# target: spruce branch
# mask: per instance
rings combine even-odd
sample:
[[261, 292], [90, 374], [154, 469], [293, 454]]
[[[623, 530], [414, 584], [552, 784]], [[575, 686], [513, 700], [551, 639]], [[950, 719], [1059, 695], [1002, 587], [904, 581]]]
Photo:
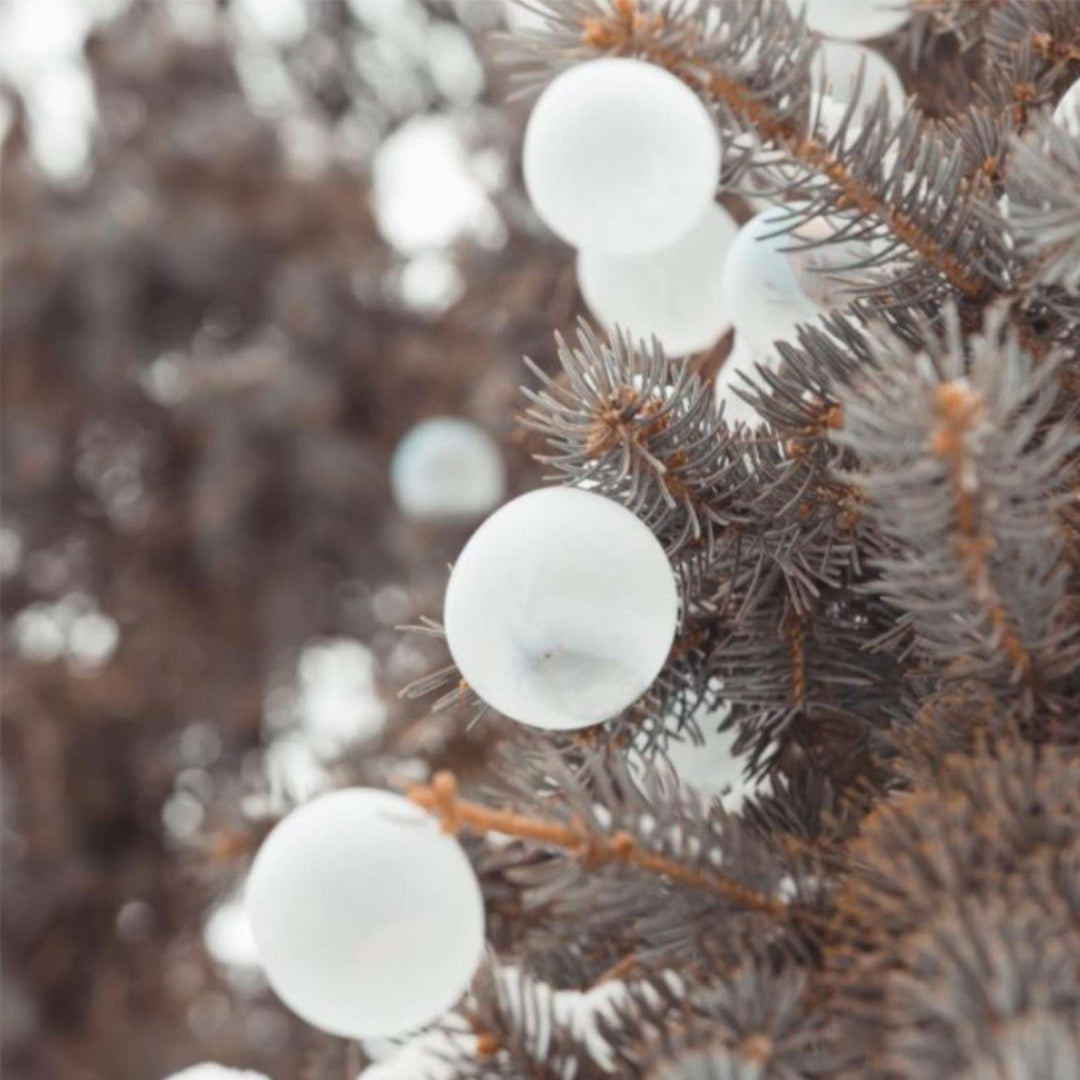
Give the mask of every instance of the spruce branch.
[[892, 364], [867, 371], [861, 385], [844, 393], [845, 428], [833, 437], [857, 455], [862, 469], [849, 477], [873, 499], [870, 512], [888, 544], [874, 561], [882, 576], [875, 586], [884, 597], [912, 615], [923, 657], [953, 667], [954, 676], [975, 676], [999, 682], [1003, 693], [1021, 692], [1028, 710], [1035, 697], [1052, 695], [1078, 664], [1080, 637], [1068, 621], [1066, 545], [1054, 509], [1067, 490], [1078, 434], [1071, 418], [1049, 419], [1059, 394], [1053, 362], [1036, 367], [1013, 333], [1004, 330], [1000, 316], [989, 318], [983, 335], [963, 344], [956, 315], [950, 314], [944, 340], [927, 331], [922, 353], [896, 348]]
[[1034, 746], [1009, 731], [971, 750], [927, 757], [923, 781], [915, 790], [878, 804], [849, 850], [849, 871], [837, 893], [837, 936], [825, 953], [822, 988], [827, 991], [838, 1043], [854, 1051], [854, 1075], [900, 1077], [977, 1075], [1019, 1050], [1014, 1040], [1034, 1023], [1063, 1024], [1071, 1060], [1076, 1060], [1080, 1039], [1075, 1020], [1080, 1003], [1080, 940], [1076, 918], [1076, 885], [1080, 863], [1077, 794], [1080, 789], [1080, 764], [1073, 749]]
[[1021, 252], [1029, 259], [1034, 277], [1044, 286], [1058, 286], [1069, 295], [1058, 300], [1069, 304], [1073, 318], [1080, 318], [1080, 302], [1075, 295], [1080, 289], [1080, 142], [1047, 121], [1037, 126], [1034, 142], [1017, 138], [1012, 140], [1012, 167], [1009, 173], [1007, 189], [1010, 203], [1010, 215]]

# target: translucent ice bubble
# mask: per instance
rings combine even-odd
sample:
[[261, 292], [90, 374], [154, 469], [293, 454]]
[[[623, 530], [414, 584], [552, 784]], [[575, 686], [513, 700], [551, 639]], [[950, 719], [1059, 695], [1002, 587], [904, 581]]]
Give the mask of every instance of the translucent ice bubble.
[[443, 1015], [465, 991], [484, 950], [484, 914], [481, 893], [469, 861], [455, 839], [442, 832], [437, 820], [398, 794], [355, 787], [322, 795], [289, 814], [269, 835], [255, 859], [246, 887], [246, 903], [261, 963], [271, 986], [290, 1009], [310, 1024], [340, 1037], [361, 1038], [406, 1033]]
[[702, 219], [670, 247], [645, 255], [615, 255], [582, 250], [577, 259], [578, 282], [583, 296], [594, 316], [609, 329], [617, 325], [637, 339], [657, 338], [668, 356], [678, 357], [711, 347], [730, 325], [721, 287], [726, 251], [739, 229], [725, 209], [711, 203]]
[[489, 435], [472, 422], [456, 417], [436, 417], [421, 421], [408, 431], [395, 450], [391, 465], [391, 482], [397, 504], [406, 517], [421, 520], [476, 517], [488, 512], [501, 502], [505, 493], [505, 469], [499, 448]]
[[796, 13], [805, 8], [808, 27], [828, 37], [852, 40], [867, 40], [889, 34], [909, 20], [911, 13], [911, 6], [908, 0], [788, 0], [789, 6]]
[[718, 179], [721, 149], [716, 128], [703, 103], [681, 80], [655, 65], [633, 59], [605, 58], [575, 66], [554, 79], [534, 106], [525, 135], [523, 165], [526, 186], [536, 212], [553, 231], [570, 244], [587, 250], [620, 254], [645, 253], [670, 246], [700, 220], [713, 195]]
[[662, 547], [646, 526], [622, 506], [591, 492], [567, 488], [549, 488], [528, 493], [503, 506], [476, 531], [454, 565], [445, 600], [445, 624], [450, 651], [463, 677], [485, 702], [515, 720], [543, 729], [575, 729], [609, 719], [645, 692], [665, 662], [676, 629], [678, 601], [674, 575]]

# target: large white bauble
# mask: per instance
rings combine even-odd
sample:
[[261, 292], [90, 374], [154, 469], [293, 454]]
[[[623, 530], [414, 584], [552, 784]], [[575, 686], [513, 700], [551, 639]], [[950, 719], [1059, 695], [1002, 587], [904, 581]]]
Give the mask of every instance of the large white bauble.
[[419, 520], [476, 517], [489, 512], [502, 501], [505, 494], [505, 469], [499, 448], [488, 434], [472, 422], [457, 417], [433, 417], [417, 423], [396, 446], [391, 465], [391, 481], [396, 502], [405, 516]]
[[484, 913], [481, 893], [469, 861], [455, 840], [442, 832], [436, 819], [398, 794], [355, 787], [322, 795], [292, 812], [270, 833], [254, 861], [246, 888], [246, 902], [263, 969], [273, 989], [293, 1012], [314, 1026], [338, 1036], [356, 1038], [401, 1034], [440, 1017], [464, 993], [481, 957], [484, 944]]
[[822, 108], [822, 117], [827, 133], [835, 131], [848, 106], [856, 96], [860, 63], [864, 64], [862, 85], [852, 125], [860, 127], [863, 110], [873, 104], [882, 88], [886, 91], [889, 101], [889, 112], [894, 121], [902, 115], [905, 103], [903, 85], [893, 65], [878, 52], [855, 43], [842, 41], [822, 41], [815, 57], [813, 67], [815, 89], [820, 85], [823, 75], [826, 81], [827, 106]]
[[1067, 133], [1080, 139], [1080, 80], [1077, 80], [1059, 101], [1053, 114], [1053, 122]]
[[722, 294], [723, 265], [727, 249], [739, 227], [724, 208], [711, 203], [702, 219], [669, 248], [645, 255], [617, 255], [581, 250], [577, 262], [578, 283], [586, 303], [595, 317], [610, 329], [617, 325], [636, 339], [650, 340], [655, 335], [669, 357], [678, 357], [711, 347], [730, 325]]
[[673, 572], [661, 545], [647, 527], [624, 507], [592, 492], [558, 487], [532, 491], [503, 506], [474, 533], [454, 565], [446, 595], [444, 617], [449, 649], [464, 679], [487, 704], [515, 720], [541, 728], [559, 730], [579, 728], [608, 719], [636, 700], [649, 686], [665, 662], [677, 626], [678, 598]]
[[684, 83], [658, 66], [634, 59], [604, 58], [575, 66], [556, 77], [538, 100], [528, 121], [523, 150], [523, 169], [526, 188], [536, 212], [553, 231], [569, 243], [582, 249], [620, 254], [644, 253], [670, 246], [701, 218], [716, 189], [721, 156], [718, 132], [705, 106]]
[[910, 3], [905, 0], [788, 0], [789, 6], [796, 14], [805, 6], [807, 27], [829, 37], [851, 40], [866, 40], [889, 34], [909, 20], [911, 13]]

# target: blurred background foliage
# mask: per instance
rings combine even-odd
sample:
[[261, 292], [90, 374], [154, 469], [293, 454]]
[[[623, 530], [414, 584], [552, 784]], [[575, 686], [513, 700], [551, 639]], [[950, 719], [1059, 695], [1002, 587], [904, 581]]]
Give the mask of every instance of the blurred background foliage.
[[408, 523], [392, 502], [388, 467], [395, 443], [420, 418], [444, 413], [473, 419], [500, 441], [513, 493], [538, 482], [513, 423], [523, 353], [549, 359], [551, 329], [570, 325], [579, 308], [569, 251], [545, 238], [523, 199], [516, 166], [523, 106], [509, 106], [487, 34], [507, 18], [501, 0], [10, 0], [0, 7], [2, 151], [2, 423], [3, 1051], [3, 1075], [28, 1080], [154, 1080], [200, 1060], [248, 1066], [279, 1079], [344, 1067], [264, 989], [235, 902], [239, 869], [263, 821], [347, 771], [372, 783], [397, 784], [448, 764], [466, 775], [483, 761], [485, 733], [467, 731], [467, 716], [433, 720], [394, 691], [443, 660], [441, 643], [402, 636], [394, 626], [440, 610], [447, 565], [472, 526]]

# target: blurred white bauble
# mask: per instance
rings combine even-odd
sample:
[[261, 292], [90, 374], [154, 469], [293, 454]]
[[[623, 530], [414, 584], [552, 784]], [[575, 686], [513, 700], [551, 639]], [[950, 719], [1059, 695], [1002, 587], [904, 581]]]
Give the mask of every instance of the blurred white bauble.
[[396, 502], [405, 516], [417, 520], [445, 519], [475, 517], [488, 513], [503, 500], [505, 493], [505, 469], [499, 448], [488, 434], [472, 422], [457, 417], [435, 417], [418, 422], [398, 443], [391, 464], [391, 481]]
[[171, 1074], [164, 1080], [270, 1080], [263, 1074], [248, 1070], [241, 1070], [207, 1062], [187, 1067], [176, 1073]]
[[805, 7], [808, 27], [828, 37], [851, 40], [866, 40], [889, 34], [908, 21], [911, 15], [911, 6], [909, 0], [788, 0], [789, 6], [795, 14]]
[[635, 338], [647, 341], [656, 336], [669, 357], [678, 357], [711, 347], [730, 325], [722, 294], [723, 265], [727, 249], [739, 230], [737, 224], [724, 208], [711, 203], [702, 219], [670, 247], [646, 255], [614, 255], [589, 251], [578, 252], [577, 269], [579, 287], [592, 314], [609, 329], [618, 326]]
[[1053, 114], [1053, 122], [1067, 133], [1080, 139], [1080, 80], [1077, 80], [1059, 101]]
[[523, 153], [524, 181], [534, 208], [547, 225], [566, 242], [585, 250], [622, 254], [644, 253], [670, 246], [699, 220], [712, 199], [718, 180], [721, 153], [717, 129], [705, 106], [684, 83], [658, 66], [634, 59], [606, 58], [577, 65], [556, 77], [537, 101], [527, 125]]
[[520, 722], [551, 730], [575, 729], [606, 720], [633, 702], [648, 688], [666, 660], [676, 630], [678, 599], [673, 571], [658, 540], [638, 518], [615, 502], [587, 491], [559, 487], [536, 490], [511, 501], [489, 518], [470, 539], [453, 567], [446, 595], [444, 618], [449, 649], [464, 679], [489, 706]]
[[826, 102], [822, 110], [825, 128], [830, 134], [836, 130], [849, 104], [856, 99], [860, 63], [864, 64], [862, 84], [857, 99], [859, 103], [851, 123], [856, 126], [861, 126], [863, 110], [873, 104], [883, 87], [888, 96], [890, 117], [895, 121], [903, 114], [905, 102], [903, 85], [893, 65], [879, 53], [853, 42], [837, 41], [822, 41], [814, 60], [813, 67], [814, 88], [820, 87], [823, 76], [826, 81]]
[[484, 948], [484, 911], [480, 890], [469, 861], [455, 840], [442, 832], [437, 820], [398, 794], [355, 787], [322, 795], [292, 812], [270, 833], [254, 861], [246, 888], [246, 903], [265, 975], [285, 1004], [305, 1021], [337, 1036], [355, 1038], [402, 1034], [440, 1017], [466, 990]]

